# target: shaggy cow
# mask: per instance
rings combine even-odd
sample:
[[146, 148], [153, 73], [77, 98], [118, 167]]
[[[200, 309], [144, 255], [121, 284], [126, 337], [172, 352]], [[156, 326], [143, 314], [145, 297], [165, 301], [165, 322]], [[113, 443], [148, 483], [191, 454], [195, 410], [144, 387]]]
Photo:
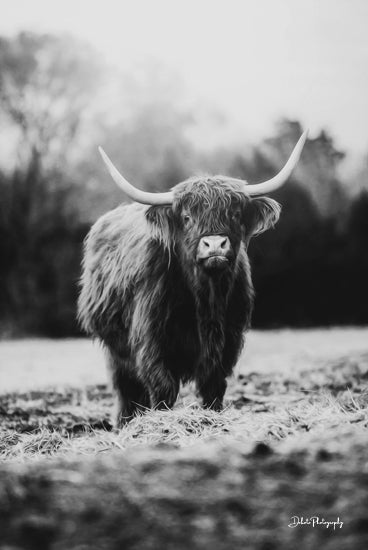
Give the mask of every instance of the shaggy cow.
[[92, 228], [86, 240], [79, 304], [79, 318], [84, 330], [102, 341], [105, 347], [115, 389], [119, 399], [118, 424], [123, 425], [141, 409], [149, 407], [172, 407], [177, 397], [180, 382], [195, 381], [204, 406], [221, 410], [227, 379], [232, 372], [243, 345], [245, 330], [249, 327], [253, 301], [253, 291], [247, 249], [250, 238], [272, 227], [279, 218], [280, 205], [268, 197], [256, 197], [279, 187], [288, 179], [299, 158], [307, 136], [304, 132], [282, 171], [269, 181], [251, 186], [243, 181], [221, 176], [192, 178], [177, 185], [168, 193], [150, 193], [139, 190], [125, 180], [100, 148], [102, 156], [114, 180], [136, 203], [121, 206], [101, 217]]

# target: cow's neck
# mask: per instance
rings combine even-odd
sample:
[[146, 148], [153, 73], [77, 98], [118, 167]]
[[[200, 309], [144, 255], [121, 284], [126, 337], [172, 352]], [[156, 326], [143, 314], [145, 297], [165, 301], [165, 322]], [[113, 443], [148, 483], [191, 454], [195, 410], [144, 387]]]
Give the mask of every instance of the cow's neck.
[[211, 370], [214, 368], [220, 368], [222, 360], [223, 351], [225, 343], [225, 325], [226, 315], [229, 293], [231, 289], [231, 280], [224, 275], [223, 277], [207, 277], [201, 279], [196, 298], [196, 308], [199, 336], [201, 343], [202, 356], [201, 358], [202, 368], [207, 368]]

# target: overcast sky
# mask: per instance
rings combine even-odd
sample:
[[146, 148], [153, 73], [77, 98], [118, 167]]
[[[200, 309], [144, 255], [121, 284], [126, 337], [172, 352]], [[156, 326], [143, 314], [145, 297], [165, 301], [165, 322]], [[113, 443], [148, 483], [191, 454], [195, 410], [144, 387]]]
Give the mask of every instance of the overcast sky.
[[235, 132], [244, 131], [245, 137], [256, 139], [266, 134], [280, 115], [299, 118], [303, 124], [310, 127], [312, 136], [322, 127], [329, 129], [336, 138], [338, 146], [360, 153], [368, 150], [368, 0], [65, 0], [61, 1], [39, 0], [0, 0], [0, 34], [8, 35], [24, 29], [47, 32], [70, 32], [89, 41], [98, 48], [109, 61], [126, 67], [137, 61], [156, 58], [182, 76], [192, 97], [227, 113]]

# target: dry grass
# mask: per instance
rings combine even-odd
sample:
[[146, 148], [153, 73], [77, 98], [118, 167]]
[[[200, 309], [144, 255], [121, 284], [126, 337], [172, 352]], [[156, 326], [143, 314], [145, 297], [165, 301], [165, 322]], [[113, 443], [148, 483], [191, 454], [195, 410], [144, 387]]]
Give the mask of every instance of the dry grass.
[[[113, 396], [104, 379], [100, 350], [93, 350], [88, 342], [70, 341], [56, 344], [57, 358], [48, 355], [53, 348], [51, 342], [31, 342], [29, 358], [26, 353], [27, 342], [0, 344], [0, 358], [10, 359], [0, 375], [9, 374], [0, 397], [0, 549], [101, 550], [112, 548], [202, 550], [212, 547], [218, 550], [253, 548], [259, 550], [324, 548], [328, 549], [364, 548], [368, 530], [365, 512], [368, 506], [368, 390], [368, 329], [288, 332], [254, 333], [228, 389], [225, 409], [220, 413], [201, 409], [191, 386], [184, 388], [174, 410], [147, 411], [119, 431], [112, 427]], [[318, 514], [334, 520], [339, 515], [344, 522], [344, 529], [334, 534], [318, 529], [287, 529], [290, 518], [294, 514], [307, 516]], [[87, 373], [91, 361], [91, 377]], [[20, 376], [16, 391], [17, 372]]]
[[276, 446], [278, 441], [285, 440], [311, 432], [315, 434], [319, 433], [322, 441], [339, 429], [347, 425], [358, 430], [368, 427], [368, 408], [361, 402], [368, 401], [368, 395], [362, 393], [356, 399], [349, 389], [337, 397], [327, 392], [306, 395], [302, 393], [291, 402], [284, 404], [268, 402], [268, 408], [263, 401], [261, 410], [253, 401], [239, 409], [229, 405], [220, 413], [202, 409], [197, 403], [186, 403], [184, 399], [174, 410], [160, 411], [148, 411], [135, 419], [120, 431], [110, 429], [110, 424], [106, 421], [107, 429], [98, 429], [84, 418], [84, 424], [79, 417], [75, 432], [65, 430], [63, 425], [58, 431], [52, 425], [46, 428], [42, 425], [30, 432], [20, 433], [15, 430], [5, 430], [0, 438], [0, 460], [15, 461], [37, 460], [41, 457], [91, 455], [118, 450], [122, 451], [137, 446], [160, 446], [187, 447], [210, 441], [216, 441], [221, 447], [235, 441], [251, 446], [258, 442], [264, 442]]

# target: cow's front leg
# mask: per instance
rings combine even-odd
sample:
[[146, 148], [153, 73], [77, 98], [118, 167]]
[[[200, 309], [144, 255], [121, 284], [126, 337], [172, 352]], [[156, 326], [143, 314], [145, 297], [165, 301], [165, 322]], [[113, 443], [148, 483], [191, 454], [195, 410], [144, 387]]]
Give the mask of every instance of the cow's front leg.
[[223, 400], [227, 385], [227, 383], [224, 374], [215, 372], [216, 373], [211, 373], [206, 376], [201, 376], [197, 378], [196, 383], [198, 391], [202, 399], [204, 408], [210, 408], [216, 411], [221, 411], [223, 407]]
[[120, 356], [108, 349], [107, 354], [108, 363], [111, 373], [113, 385], [117, 396], [116, 421], [117, 427], [121, 428], [135, 416], [149, 407], [149, 396], [144, 386], [137, 376], [131, 361], [128, 355], [121, 354]]
[[150, 398], [151, 408], [164, 409], [173, 407], [177, 398], [179, 391], [180, 382], [167, 368], [162, 361], [148, 368], [145, 374], [145, 382]]

